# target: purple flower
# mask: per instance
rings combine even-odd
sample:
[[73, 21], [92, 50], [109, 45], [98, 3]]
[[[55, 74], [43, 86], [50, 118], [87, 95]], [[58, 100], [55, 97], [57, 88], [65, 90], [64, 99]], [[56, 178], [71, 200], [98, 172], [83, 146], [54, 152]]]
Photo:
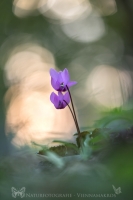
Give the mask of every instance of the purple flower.
[[70, 76], [68, 70], [66, 68], [62, 71], [57, 72], [56, 70], [51, 68], [50, 71], [51, 80], [51, 84], [52, 86], [55, 90], [64, 92], [67, 91], [67, 87], [69, 88], [78, 83], [74, 81], [70, 81]]
[[54, 105], [56, 109], [62, 109], [66, 107], [70, 102], [70, 99], [69, 94], [67, 91], [64, 95], [60, 92], [59, 91], [57, 96], [53, 91], [50, 96], [50, 99], [51, 101]]

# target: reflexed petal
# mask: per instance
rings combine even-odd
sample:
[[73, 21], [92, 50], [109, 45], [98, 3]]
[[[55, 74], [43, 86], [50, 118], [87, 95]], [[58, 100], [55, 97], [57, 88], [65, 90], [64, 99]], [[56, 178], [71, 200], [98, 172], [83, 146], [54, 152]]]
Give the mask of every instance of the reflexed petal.
[[58, 108], [59, 102], [58, 96], [53, 92], [52, 92], [50, 96], [50, 99], [52, 103], [53, 103], [56, 108]]
[[58, 107], [58, 109], [63, 109], [64, 108], [63, 101], [61, 102], [60, 100]]
[[56, 89], [58, 92], [60, 85], [60, 84], [58, 80], [56, 82], [56, 88], [58, 89]]
[[70, 103], [70, 99], [68, 91], [64, 96], [62, 93], [63, 92], [58, 92], [58, 95], [56, 95], [53, 91], [50, 96], [50, 99], [51, 101], [54, 105], [56, 109], [63, 109]]
[[58, 110], [59, 102], [59, 98], [55, 93], [54, 100], [54, 104], [55, 108], [57, 108]]
[[57, 90], [59, 89], [60, 83], [54, 79], [52, 77], [51, 79], [51, 84], [54, 89]]
[[67, 85], [69, 88], [78, 83], [75, 81], [70, 81]]
[[63, 102], [64, 96], [60, 91], [58, 93], [59, 101]]
[[62, 73], [61, 70], [58, 74], [58, 80], [60, 84], [63, 83]]
[[68, 70], [65, 68], [62, 73], [62, 78], [65, 85], [69, 82], [70, 78]]
[[57, 80], [58, 76], [58, 72], [54, 69], [51, 68], [50, 70], [50, 74], [53, 79]]
[[64, 109], [67, 105], [64, 101], [63, 103], [63, 107]]
[[51, 83], [52, 87], [56, 90], [56, 80], [52, 78], [51, 79]]
[[67, 103], [68, 105], [70, 102], [70, 97], [68, 92], [64, 95], [64, 99]]

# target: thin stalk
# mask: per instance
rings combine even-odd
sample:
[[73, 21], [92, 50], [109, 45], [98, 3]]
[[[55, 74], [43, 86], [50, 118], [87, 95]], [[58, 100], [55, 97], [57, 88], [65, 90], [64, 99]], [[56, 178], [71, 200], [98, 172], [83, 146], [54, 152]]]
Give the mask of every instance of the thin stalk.
[[70, 96], [72, 106], [74, 115], [75, 117], [75, 122], [77, 126], [75, 127], [77, 127], [77, 131], [80, 136], [80, 131], [77, 119], [75, 111], [73, 102], [71, 94], [69, 89], [67, 85], [66, 86]]
[[73, 113], [71, 108], [65, 100], [63, 100], [66, 104], [68, 106], [73, 118], [77, 131], [78, 133], [78, 129], [77, 125], [74, 114]]

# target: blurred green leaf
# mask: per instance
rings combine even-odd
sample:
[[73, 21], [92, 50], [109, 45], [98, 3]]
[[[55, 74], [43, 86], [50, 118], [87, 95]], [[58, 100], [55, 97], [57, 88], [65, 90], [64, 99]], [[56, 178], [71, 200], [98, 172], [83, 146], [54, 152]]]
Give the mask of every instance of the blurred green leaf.
[[83, 160], [87, 160], [91, 155], [92, 151], [91, 145], [90, 147], [89, 143], [91, 139], [87, 133], [85, 137], [83, 141], [82, 139], [82, 144], [80, 148], [80, 154]]
[[47, 160], [54, 164], [57, 168], [62, 168], [64, 165], [65, 164], [62, 158], [61, 158], [56, 154], [52, 152], [48, 151], [46, 152]]
[[55, 140], [52, 142], [64, 144], [66, 147], [70, 147], [78, 152], [79, 150], [76, 144], [64, 141], [59, 140]]

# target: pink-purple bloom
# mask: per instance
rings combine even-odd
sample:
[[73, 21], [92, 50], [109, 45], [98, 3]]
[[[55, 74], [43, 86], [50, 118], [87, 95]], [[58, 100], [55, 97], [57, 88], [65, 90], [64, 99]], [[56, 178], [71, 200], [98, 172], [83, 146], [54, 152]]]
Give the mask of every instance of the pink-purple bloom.
[[70, 97], [68, 92], [67, 91], [64, 95], [60, 92], [59, 91], [57, 96], [53, 91], [50, 96], [50, 99], [51, 101], [54, 105], [56, 109], [62, 109], [66, 107], [70, 102]]
[[56, 70], [51, 68], [50, 70], [51, 82], [52, 87], [57, 91], [63, 92], [67, 91], [67, 87], [69, 88], [76, 84], [78, 83], [74, 81], [70, 81], [70, 76], [68, 70], [66, 68], [62, 71], [57, 72]]

